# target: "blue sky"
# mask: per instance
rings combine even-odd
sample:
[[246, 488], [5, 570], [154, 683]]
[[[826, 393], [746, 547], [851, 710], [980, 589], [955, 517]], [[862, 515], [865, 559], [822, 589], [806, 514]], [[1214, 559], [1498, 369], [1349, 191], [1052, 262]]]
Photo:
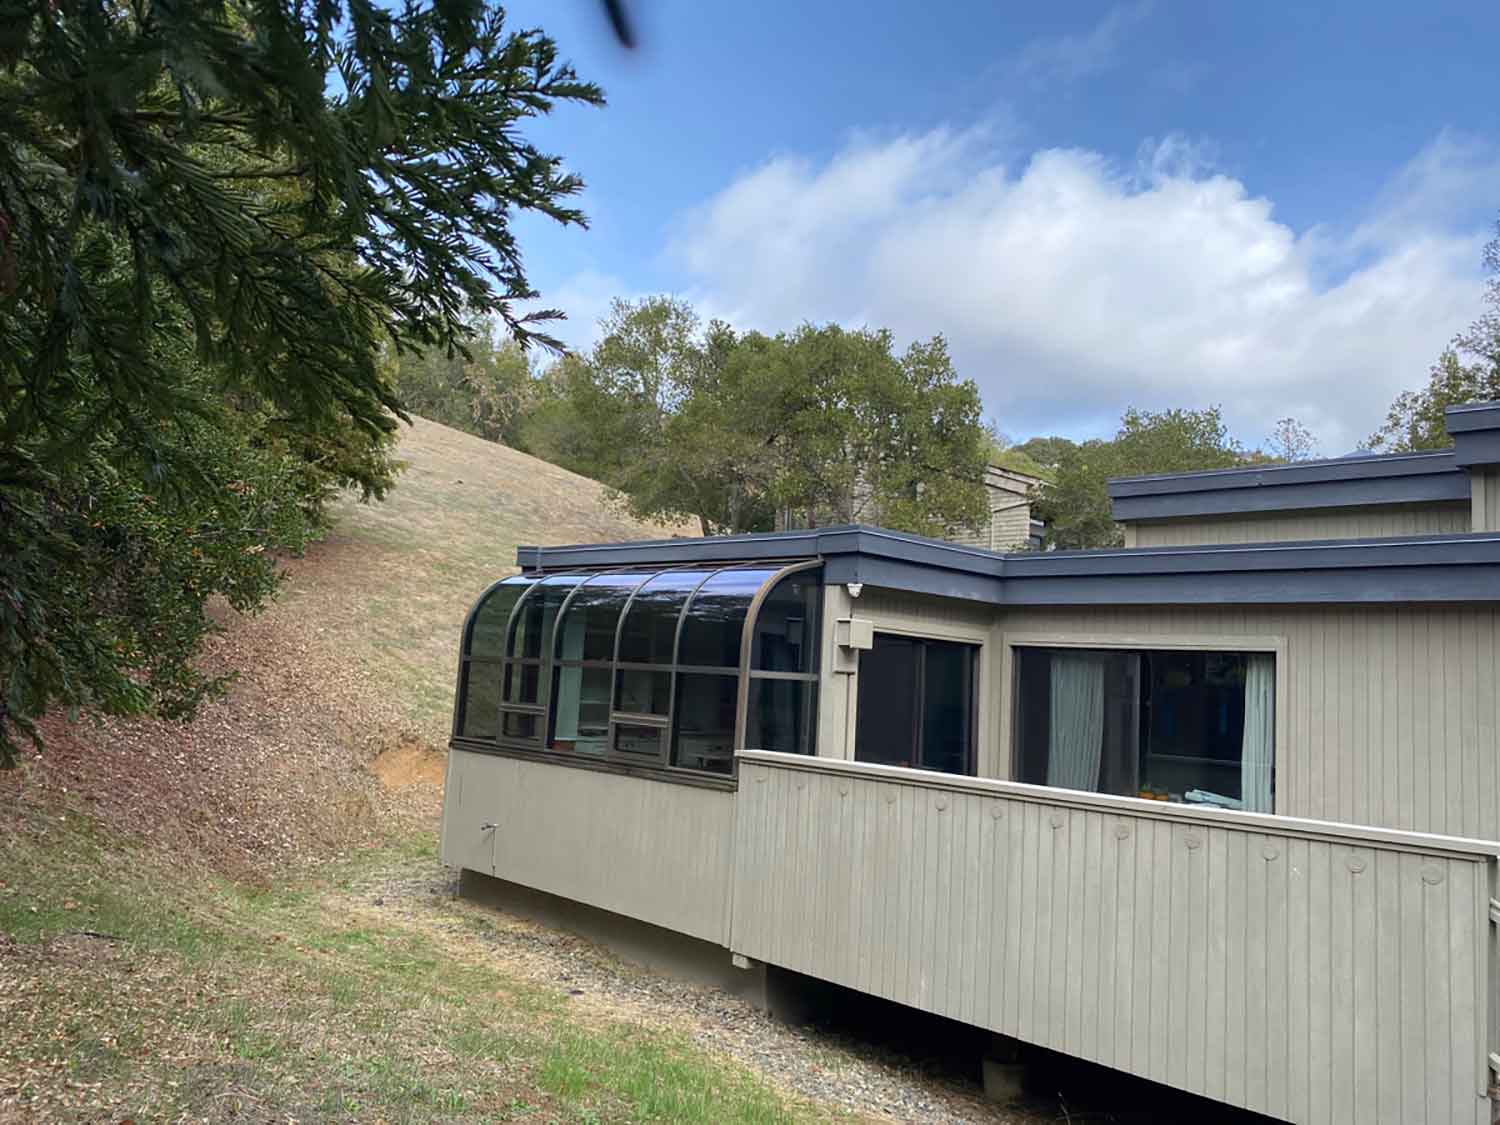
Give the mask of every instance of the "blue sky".
[[570, 315], [563, 337], [584, 347], [610, 298], [670, 292], [748, 329], [779, 330], [806, 320], [890, 326], [902, 340], [944, 333], [963, 374], [979, 382], [990, 414], [1009, 435], [1107, 433], [1125, 406], [1223, 405], [1234, 432], [1253, 445], [1287, 412], [1312, 426], [1328, 455], [1347, 451], [1375, 426], [1394, 392], [1420, 382], [1446, 340], [1480, 311], [1479, 249], [1500, 208], [1500, 109], [1492, 50], [1500, 38], [1500, 5], [1481, 3], [1200, 4], [1145, 0], [1121, 4], [691, 3], [635, 0], [641, 48], [628, 53], [613, 43], [596, 0], [510, 3], [515, 24], [544, 26], [583, 75], [606, 87], [608, 109], [565, 108], [530, 133], [586, 178], [590, 231], [564, 231], [532, 218], [520, 224], [532, 283]]

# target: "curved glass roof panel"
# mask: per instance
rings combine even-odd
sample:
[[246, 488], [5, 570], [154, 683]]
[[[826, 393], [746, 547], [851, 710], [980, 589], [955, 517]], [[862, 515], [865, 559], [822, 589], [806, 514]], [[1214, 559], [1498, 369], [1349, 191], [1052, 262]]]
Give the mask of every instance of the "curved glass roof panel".
[[507, 654], [514, 659], [540, 659], [544, 651], [545, 639], [564, 601], [574, 588], [590, 576], [586, 574], [560, 574], [546, 577], [537, 581], [516, 612], [509, 641]]
[[672, 664], [678, 624], [682, 609], [693, 592], [715, 572], [707, 569], [667, 571], [657, 574], [637, 590], [625, 614], [620, 633], [618, 658], [621, 662]]
[[513, 609], [521, 597], [538, 579], [533, 575], [516, 575], [498, 582], [482, 595], [470, 618], [463, 656], [475, 659], [500, 659], [504, 654], [504, 635]]
[[817, 673], [817, 655], [820, 614], [821, 575], [817, 570], [809, 569], [786, 574], [766, 595], [757, 614], [752, 645], [751, 668], [758, 671]]
[[761, 587], [779, 572], [778, 568], [733, 569], [721, 571], [706, 581], [688, 604], [682, 626], [678, 663], [685, 666], [738, 668], [740, 661], [742, 632], [751, 603]]
[[560, 660], [613, 661], [616, 629], [620, 615], [633, 592], [657, 572], [653, 571], [601, 572], [589, 578], [575, 593], [558, 622], [554, 647], [555, 657]]

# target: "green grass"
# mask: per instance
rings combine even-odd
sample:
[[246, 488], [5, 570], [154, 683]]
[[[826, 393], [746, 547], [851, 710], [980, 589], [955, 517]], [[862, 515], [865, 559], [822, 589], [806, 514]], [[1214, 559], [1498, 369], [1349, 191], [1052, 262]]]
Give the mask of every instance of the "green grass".
[[[113, 839], [83, 816], [38, 819], [7, 841], [0, 863], [0, 929], [20, 944], [0, 985], [25, 1000], [25, 1008], [0, 1006], [0, 1073], [21, 1074], [18, 1108], [44, 1118], [87, 1120], [105, 1116], [229, 1118], [238, 1113], [309, 1120], [382, 1119], [395, 1122], [457, 1119], [618, 1122], [788, 1122], [811, 1116], [810, 1107], [790, 1102], [745, 1067], [706, 1054], [676, 1033], [612, 1020], [582, 1018], [563, 992], [518, 978], [482, 955], [485, 922], [450, 905], [413, 902], [411, 923], [373, 924], [350, 891], [377, 873], [433, 863], [431, 838], [413, 840], [324, 873], [316, 882], [267, 890], [172, 871], [160, 858]], [[85, 954], [70, 958], [59, 952], [78, 939], [90, 943]], [[84, 930], [114, 939], [77, 938]]]

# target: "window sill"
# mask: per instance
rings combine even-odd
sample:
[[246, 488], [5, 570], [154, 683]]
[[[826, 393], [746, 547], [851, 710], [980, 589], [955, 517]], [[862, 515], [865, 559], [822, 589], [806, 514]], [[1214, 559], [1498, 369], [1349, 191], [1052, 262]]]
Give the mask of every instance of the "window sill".
[[731, 792], [739, 788], [736, 776], [714, 775], [666, 766], [635, 764], [609, 758], [588, 757], [560, 751], [547, 751], [511, 746], [493, 742], [456, 737], [449, 740], [449, 749], [509, 758], [550, 765], [628, 776], [648, 780]]

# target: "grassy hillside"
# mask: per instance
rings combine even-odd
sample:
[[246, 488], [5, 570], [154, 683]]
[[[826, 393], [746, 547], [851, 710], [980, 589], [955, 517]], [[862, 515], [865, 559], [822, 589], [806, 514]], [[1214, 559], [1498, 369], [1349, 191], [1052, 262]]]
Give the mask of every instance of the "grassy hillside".
[[[671, 534], [611, 512], [598, 483], [422, 420], [401, 446], [411, 468], [388, 504], [343, 506], [336, 533], [304, 558], [290, 561], [284, 594], [256, 620], [226, 620], [205, 661], [243, 670], [229, 696], [208, 706], [193, 724], [47, 722], [48, 750], [0, 782], [0, 1120], [781, 1120], [823, 1113], [734, 1061], [704, 1052], [675, 1027], [644, 1027], [619, 1005], [580, 1005], [532, 957], [497, 957], [500, 917], [453, 900], [432, 850], [458, 624], [477, 590], [512, 567], [517, 542], [557, 543]], [[529, 950], [540, 939], [530, 931], [511, 939]]]

